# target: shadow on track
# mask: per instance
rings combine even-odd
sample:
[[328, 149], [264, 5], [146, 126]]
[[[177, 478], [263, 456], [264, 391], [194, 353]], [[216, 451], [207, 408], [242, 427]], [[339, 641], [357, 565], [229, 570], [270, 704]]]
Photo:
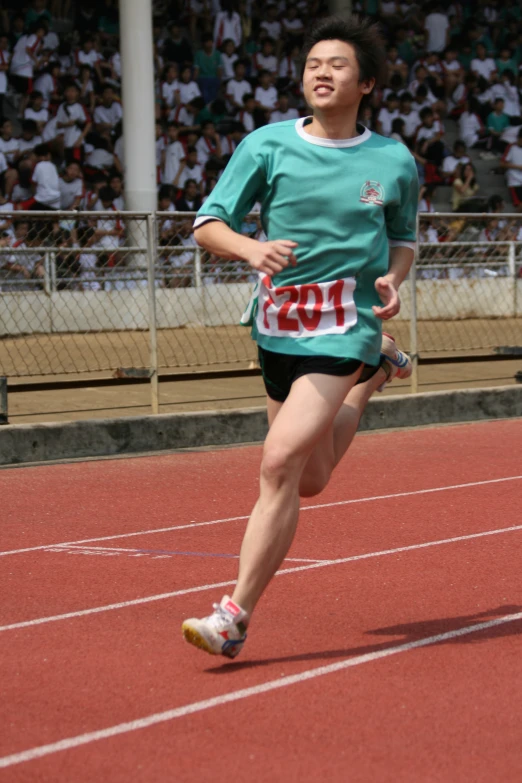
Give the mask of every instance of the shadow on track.
[[[205, 669], [206, 674], [225, 674], [262, 666], [268, 666], [275, 663], [319, 661], [324, 662], [377, 652], [403, 644], [446, 633], [500, 617], [516, 614], [522, 611], [522, 605], [503, 605], [496, 608], [473, 614], [400, 624], [366, 631], [366, 635], [393, 637], [389, 641], [342, 649], [319, 651], [294, 655], [223, 663], [221, 666]], [[431, 646], [446, 644], [477, 644], [488, 640], [522, 634], [522, 619], [435, 643]]]

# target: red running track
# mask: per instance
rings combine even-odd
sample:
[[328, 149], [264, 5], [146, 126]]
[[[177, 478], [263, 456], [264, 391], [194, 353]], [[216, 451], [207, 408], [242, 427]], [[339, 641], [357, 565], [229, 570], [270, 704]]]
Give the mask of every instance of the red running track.
[[178, 626], [186, 615], [206, 613], [228, 588], [212, 586], [233, 581], [245, 519], [224, 520], [247, 515], [255, 498], [260, 451], [258, 447], [0, 471], [2, 530], [0, 553], [0, 645], [3, 674], [0, 689], [0, 781], [211, 781], [248, 776], [252, 781], [472, 781], [522, 780], [522, 599], [520, 571], [522, 477], [520, 467], [522, 420], [359, 436], [322, 496], [306, 501], [295, 543], [286, 562], [258, 608], [245, 649], [235, 663], [209, 657], [182, 642]]

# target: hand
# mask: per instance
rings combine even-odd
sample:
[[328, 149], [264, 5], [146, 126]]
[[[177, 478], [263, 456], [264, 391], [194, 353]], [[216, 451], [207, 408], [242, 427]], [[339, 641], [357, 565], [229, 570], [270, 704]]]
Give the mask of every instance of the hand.
[[254, 240], [253, 250], [250, 251], [246, 259], [251, 266], [255, 269], [271, 276], [280, 272], [290, 264], [296, 266], [297, 260], [292, 250], [297, 247], [298, 243], [288, 240], [280, 240], [261, 242]]
[[398, 292], [393, 284], [385, 277], [379, 277], [375, 283], [375, 287], [385, 307], [373, 306], [372, 309], [375, 315], [382, 320], [387, 320], [392, 318], [400, 312], [400, 300]]

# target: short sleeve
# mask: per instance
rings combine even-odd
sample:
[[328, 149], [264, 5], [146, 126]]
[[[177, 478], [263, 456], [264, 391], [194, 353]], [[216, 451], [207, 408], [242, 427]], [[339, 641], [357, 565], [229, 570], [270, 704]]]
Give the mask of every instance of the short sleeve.
[[413, 157], [409, 155], [400, 162], [401, 169], [399, 176], [399, 200], [385, 206], [385, 215], [387, 234], [391, 246], [405, 246], [413, 248], [416, 241], [416, 226], [419, 190], [417, 169]]
[[251, 210], [256, 201], [262, 201], [266, 187], [266, 177], [261, 165], [257, 162], [249, 148], [248, 141], [244, 140], [237, 148], [212, 192], [198, 213], [193, 227], [197, 227], [212, 219], [220, 220], [239, 233], [243, 219]]

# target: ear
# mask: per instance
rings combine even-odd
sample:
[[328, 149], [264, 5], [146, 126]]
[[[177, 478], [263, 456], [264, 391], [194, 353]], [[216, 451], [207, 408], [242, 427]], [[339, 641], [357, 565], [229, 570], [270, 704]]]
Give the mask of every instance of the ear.
[[375, 85], [376, 80], [374, 78], [366, 80], [365, 80], [360, 83], [360, 88], [362, 93], [365, 94], [369, 94], [373, 89]]

